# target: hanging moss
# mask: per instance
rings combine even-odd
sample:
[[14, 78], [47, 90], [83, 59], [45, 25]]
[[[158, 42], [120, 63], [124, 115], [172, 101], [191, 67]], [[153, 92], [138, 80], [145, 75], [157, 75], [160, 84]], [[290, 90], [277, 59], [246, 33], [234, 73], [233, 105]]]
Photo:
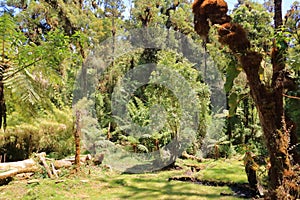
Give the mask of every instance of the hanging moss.
[[209, 18], [212, 24], [222, 24], [230, 22], [232, 19], [230, 16], [226, 15], [224, 15], [220, 13], [221, 14], [209, 15]]
[[230, 49], [234, 52], [243, 52], [247, 50], [250, 46], [250, 43], [247, 37], [246, 31], [243, 29], [241, 25], [233, 23], [225, 23], [219, 28], [218, 32], [220, 37], [219, 39], [220, 43], [228, 45]]
[[192, 10], [194, 14], [200, 14], [200, 10], [201, 4], [202, 4], [204, 0], [195, 0], [192, 5]]
[[211, 24], [223, 24], [231, 21], [231, 17], [226, 14], [228, 10], [228, 8], [227, 3], [223, 0], [195, 0], [192, 6], [193, 14], [194, 12], [194, 17], [195, 31], [201, 36], [205, 38], [207, 38], [209, 30], [210, 29], [208, 19], [210, 20]]
[[205, 38], [208, 36], [209, 30], [210, 29], [208, 21], [206, 16], [204, 15], [202, 15], [198, 14], [197, 18], [195, 14], [194, 22], [195, 24], [194, 28], [197, 33], [201, 36]]
[[206, 38], [208, 37], [209, 29], [210, 29], [208, 19], [209, 18], [205, 15], [200, 13], [201, 7], [202, 2], [203, 4], [203, 0], [195, 0], [192, 6], [192, 8], [194, 15], [194, 25], [195, 23], [194, 29], [201, 37]]
[[200, 10], [200, 14], [219, 15], [226, 15], [228, 8], [227, 3], [223, 0], [205, 0], [201, 5]]

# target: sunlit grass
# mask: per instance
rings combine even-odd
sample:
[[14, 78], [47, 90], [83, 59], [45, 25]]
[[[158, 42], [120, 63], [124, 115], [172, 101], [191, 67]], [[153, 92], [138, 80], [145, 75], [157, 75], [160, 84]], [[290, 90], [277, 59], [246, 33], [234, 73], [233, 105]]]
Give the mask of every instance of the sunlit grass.
[[[84, 167], [80, 173], [69, 177], [63, 177], [64, 182], [56, 183], [56, 180], [46, 179], [39, 179], [39, 183], [27, 184], [27, 181], [12, 181], [9, 185], [0, 187], [0, 199], [56, 199], [60, 200], [75, 199], [139, 199], [172, 199], [176, 200], [193, 199], [239, 199], [232, 196], [221, 196], [220, 193], [232, 193], [229, 187], [219, 187], [205, 186], [189, 182], [169, 181], [169, 178], [175, 176], [184, 176], [189, 168], [185, 165], [194, 164], [198, 162], [179, 160], [179, 164], [183, 166], [183, 170], [177, 170], [163, 171], [155, 173], [139, 174], [122, 174], [105, 170], [99, 167]], [[245, 182], [243, 173], [238, 171], [243, 169], [241, 162], [232, 160], [228, 161], [221, 161], [208, 161], [198, 164], [205, 168], [199, 172], [192, 175], [211, 180], [219, 180], [233, 182]]]
[[201, 179], [216, 181], [232, 182], [239, 183], [247, 183], [247, 178], [244, 167], [243, 162], [236, 159], [232, 159], [228, 160], [224, 159], [220, 159], [218, 160], [210, 160], [202, 164], [203, 166], [204, 164], [205, 169], [199, 172], [197, 178]]

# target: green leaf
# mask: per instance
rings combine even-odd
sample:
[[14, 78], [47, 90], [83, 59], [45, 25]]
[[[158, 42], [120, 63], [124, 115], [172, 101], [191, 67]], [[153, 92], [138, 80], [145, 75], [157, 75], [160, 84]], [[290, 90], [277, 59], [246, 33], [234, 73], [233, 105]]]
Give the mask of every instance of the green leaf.
[[224, 87], [226, 92], [229, 93], [231, 90], [233, 86], [233, 83], [236, 77], [240, 74], [241, 70], [239, 69], [238, 68], [237, 64], [233, 59], [229, 64], [226, 70], [226, 81]]

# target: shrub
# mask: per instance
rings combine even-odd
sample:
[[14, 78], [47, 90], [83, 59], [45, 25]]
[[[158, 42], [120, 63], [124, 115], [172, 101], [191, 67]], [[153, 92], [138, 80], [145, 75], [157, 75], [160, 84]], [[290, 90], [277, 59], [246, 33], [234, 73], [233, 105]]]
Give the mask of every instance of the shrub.
[[70, 154], [74, 151], [73, 132], [73, 122], [71, 114], [72, 112], [68, 109], [61, 110], [53, 109], [52, 113], [47, 113], [43, 116], [35, 119], [30, 122], [17, 125], [8, 126], [5, 132], [1, 133], [0, 148], [0, 154], [7, 153], [7, 160], [10, 161], [22, 160], [27, 158], [34, 152], [41, 152], [43, 151], [55, 158], [61, 158]]

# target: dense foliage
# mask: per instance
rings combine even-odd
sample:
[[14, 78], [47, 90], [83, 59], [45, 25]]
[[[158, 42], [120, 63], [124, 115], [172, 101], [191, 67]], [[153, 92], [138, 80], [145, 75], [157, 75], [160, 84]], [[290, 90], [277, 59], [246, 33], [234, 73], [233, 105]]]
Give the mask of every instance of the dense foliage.
[[[197, 132], [187, 151], [197, 156], [226, 157], [251, 151], [258, 155], [268, 155], [259, 121], [258, 111], [252, 98], [250, 88], [241, 65], [226, 46], [220, 44], [216, 35], [219, 25], [212, 25], [207, 38], [200, 38], [194, 30], [191, 2], [186, 0], [174, 1], [150, 1], [141, 0], [131, 1], [95, 0], [20, 1], [8, 0], [0, 2], [0, 125], [2, 129], [0, 135], [0, 154], [6, 154], [8, 160], [19, 160], [29, 157], [31, 153], [45, 151], [55, 157], [62, 157], [74, 153], [73, 137], [74, 125], [73, 110], [79, 110], [85, 115], [82, 119], [83, 146], [86, 151], [94, 154], [102, 152], [100, 147], [109, 144], [120, 146], [128, 152], [143, 153], [158, 151], [179, 135], [181, 127], [180, 120], [183, 114], [181, 102], [176, 95], [176, 90], [157, 84], [169, 77], [175, 79], [170, 71], [179, 74], [189, 85], [196, 94], [198, 101], [189, 105], [199, 113]], [[299, 2], [295, 2], [284, 18], [284, 26], [280, 27], [280, 31], [274, 29], [272, 8], [270, 1], [263, 5], [249, 1], [240, 1], [231, 12], [232, 22], [242, 24], [247, 31], [251, 51], [261, 52], [262, 64], [258, 71], [259, 81], [266, 86], [271, 86], [273, 69], [270, 54], [272, 48], [280, 48], [284, 54], [286, 66], [287, 83], [293, 79], [293, 84], [288, 84], [284, 100], [287, 116], [296, 122], [298, 138], [300, 134], [299, 88], [300, 78], [300, 61]], [[127, 103], [121, 96], [118, 101], [125, 101], [127, 112], [124, 118], [116, 117], [113, 112], [114, 107], [113, 96], [118, 94], [116, 88], [122, 89], [121, 84], [126, 75], [132, 70], [149, 63], [155, 64], [159, 70], [170, 70], [161, 76], [154, 72], [148, 73], [147, 83], [135, 90]], [[150, 42], [161, 45], [160, 48], [137, 48], [133, 51], [129, 51], [131, 45], [139, 39], [126, 35], [132, 30], [154, 28], [159, 39]], [[140, 127], [146, 127], [153, 122], [164, 125], [160, 127], [149, 127], [155, 132], [145, 132], [139, 135], [128, 134], [127, 128], [133, 123]], [[120, 46], [129, 52], [119, 55]], [[299, 143], [290, 148], [299, 149]], [[225, 91], [225, 99], [221, 98]]]

